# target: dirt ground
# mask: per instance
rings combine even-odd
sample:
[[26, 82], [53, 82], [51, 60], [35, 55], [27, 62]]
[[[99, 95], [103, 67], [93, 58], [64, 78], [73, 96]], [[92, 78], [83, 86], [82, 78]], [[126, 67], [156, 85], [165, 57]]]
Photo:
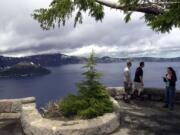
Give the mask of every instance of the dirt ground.
[[125, 103], [124, 101], [120, 100], [119, 99], [119, 103], [121, 110], [120, 109], [121, 117], [121, 121], [120, 119], [121, 124], [120, 128], [115, 132], [111, 135], [180, 135], [180, 105], [176, 105], [173, 111], [171, 111], [167, 108], [163, 108], [163, 103], [161, 102], [146, 101], [142, 101], [134, 100], [136, 101], [131, 101], [131, 103]]

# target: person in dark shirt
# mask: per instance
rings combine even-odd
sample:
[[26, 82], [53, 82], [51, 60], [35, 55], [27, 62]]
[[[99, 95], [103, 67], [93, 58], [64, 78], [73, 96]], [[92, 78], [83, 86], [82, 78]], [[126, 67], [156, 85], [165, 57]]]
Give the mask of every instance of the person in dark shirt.
[[137, 91], [137, 95], [140, 96], [142, 91], [144, 90], [143, 74], [143, 69], [145, 65], [144, 62], [140, 62], [140, 66], [136, 69], [134, 80], [133, 88], [133, 92]]
[[165, 83], [166, 83], [165, 99], [165, 103], [164, 107], [167, 108], [169, 107], [171, 111], [172, 110], [174, 109], [174, 102], [175, 96], [176, 84], [177, 78], [175, 70], [171, 67], [168, 67], [167, 69], [167, 73], [165, 77], [163, 78]]

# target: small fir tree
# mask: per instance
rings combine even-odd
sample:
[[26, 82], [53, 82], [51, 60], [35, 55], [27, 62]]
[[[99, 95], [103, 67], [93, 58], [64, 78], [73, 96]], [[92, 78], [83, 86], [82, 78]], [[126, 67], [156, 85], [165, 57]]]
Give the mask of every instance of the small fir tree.
[[91, 118], [99, 116], [104, 114], [105, 113], [112, 112], [113, 110], [113, 106], [108, 94], [107, 93], [105, 86], [104, 86], [97, 80], [101, 77], [101, 73], [97, 72], [96, 67], [95, 69], [96, 64], [95, 55], [93, 51], [91, 53], [87, 63], [84, 67], [86, 69], [88, 69], [82, 74], [85, 76], [85, 80], [84, 80], [77, 85], [78, 89], [78, 94], [76, 95], [70, 95], [65, 98], [64, 99], [60, 104], [60, 109], [64, 115], [64, 116], [68, 117], [72, 117], [77, 116], [83, 118]]

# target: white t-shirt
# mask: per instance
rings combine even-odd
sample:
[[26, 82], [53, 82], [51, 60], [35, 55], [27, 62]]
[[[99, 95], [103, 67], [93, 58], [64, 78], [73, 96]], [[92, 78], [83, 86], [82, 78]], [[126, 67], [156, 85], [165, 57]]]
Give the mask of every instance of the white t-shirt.
[[131, 74], [131, 70], [127, 67], [125, 67], [124, 70], [124, 81], [128, 83], [132, 83]]

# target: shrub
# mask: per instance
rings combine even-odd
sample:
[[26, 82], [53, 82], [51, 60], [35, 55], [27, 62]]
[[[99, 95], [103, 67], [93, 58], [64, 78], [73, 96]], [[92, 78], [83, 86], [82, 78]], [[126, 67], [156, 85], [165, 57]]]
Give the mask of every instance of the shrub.
[[69, 117], [76, 116], [79, 112], [79, 111], [88, 107], [88, 102], [86, 100], [82, 99], [78, 96], [72, 95], [70, 95], [68, 96], [62, 100], [62, 101], [59, 105], [60, 110], [65, 117]]
[[59, 101], [52, 102], [52, 101], [48, 103], [45, 107], [46, 108], [42, 108], [40, 109], [44, 112], [41, 113], [45, 116], [43, 117], [50, 118], [54, 117], [55, 118], [63, 116], [62, 115], [60, 111], [59, 110]]

